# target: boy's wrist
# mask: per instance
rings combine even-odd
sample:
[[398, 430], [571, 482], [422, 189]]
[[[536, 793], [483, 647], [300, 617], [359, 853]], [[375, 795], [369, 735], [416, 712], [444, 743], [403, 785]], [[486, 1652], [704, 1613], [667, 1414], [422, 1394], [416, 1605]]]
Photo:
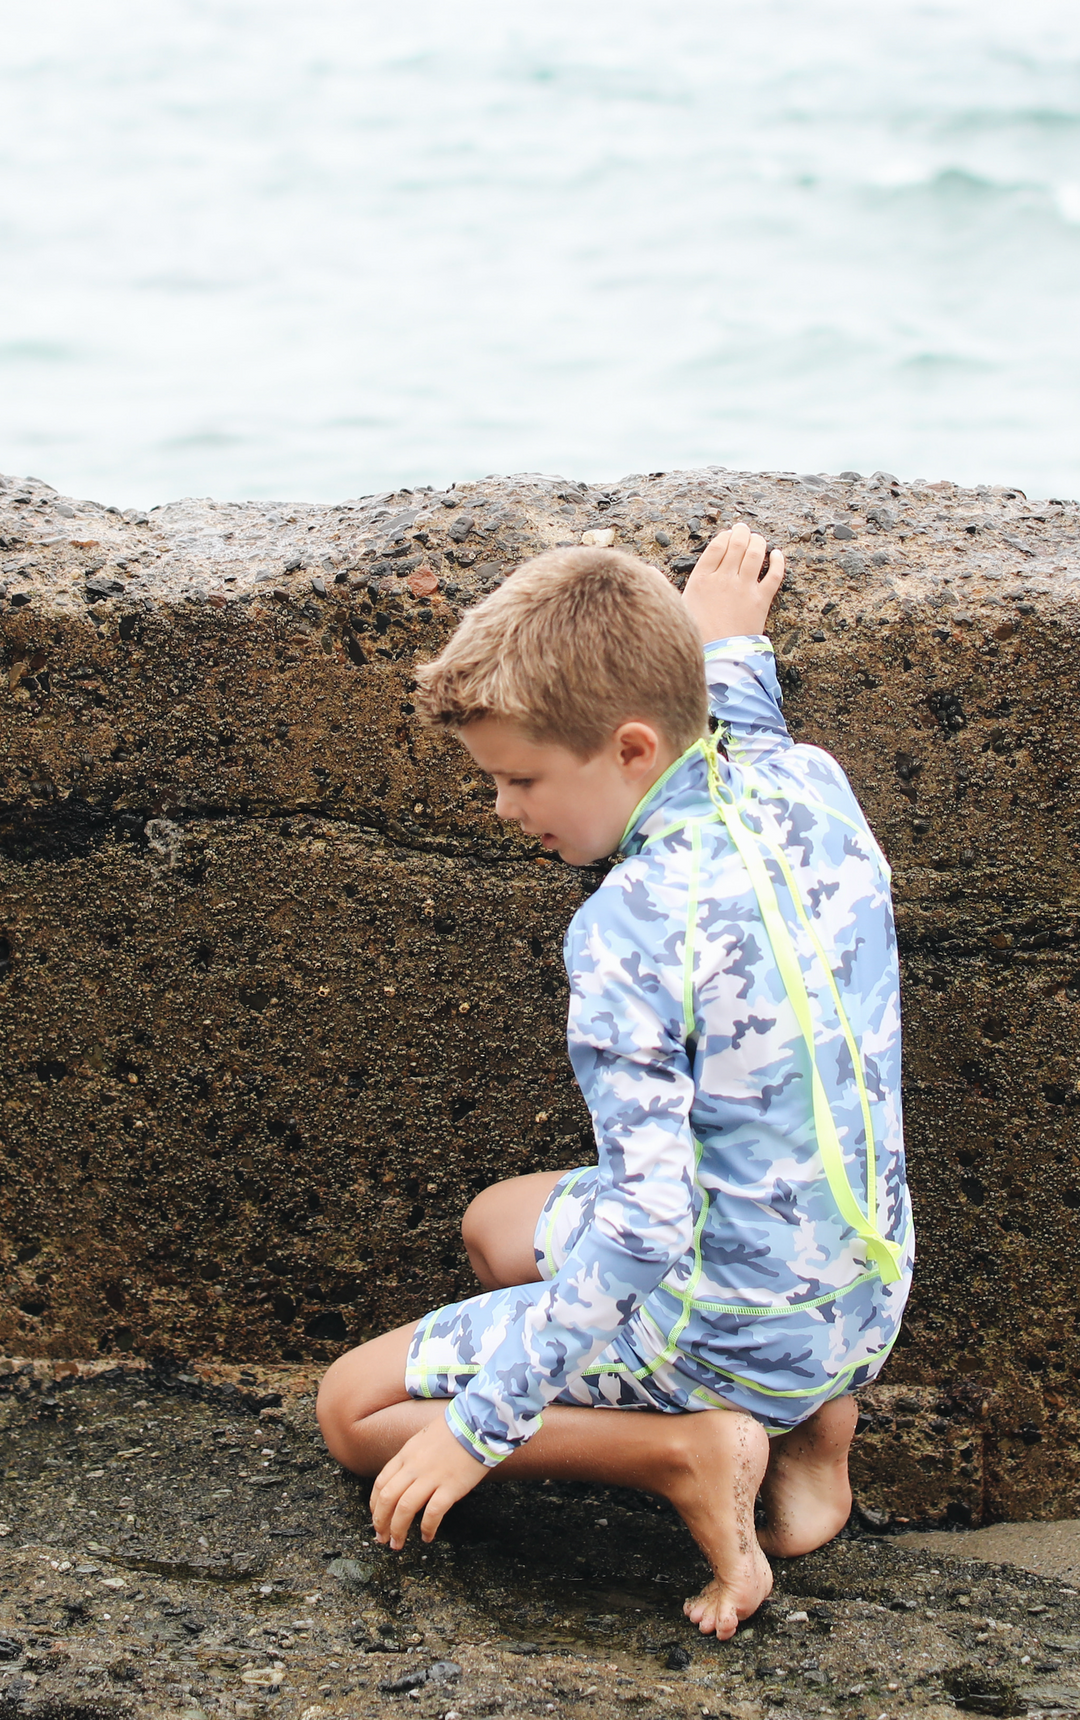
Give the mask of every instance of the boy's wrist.
[[704, 651], [707, 656], [712, 652], [738, 641], [749, 643], [772, 652], [774, 647], [766, 634], [735, 633], [726, 635], [718, 635], [704, 644]]
[[511, 1454], [512, 1448], [500, 1451], [487, 1442], [469, 1425], [461, 1411], [456, 1399], [450, 1399], [444, 1414], [447, 1427], [460, 1446], [476, 1461], [490, 1468], [495, 1467]]

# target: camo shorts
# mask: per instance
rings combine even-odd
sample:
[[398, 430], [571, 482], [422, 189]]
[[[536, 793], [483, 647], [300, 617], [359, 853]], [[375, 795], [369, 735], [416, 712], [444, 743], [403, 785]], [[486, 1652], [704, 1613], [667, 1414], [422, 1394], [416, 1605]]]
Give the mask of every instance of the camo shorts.
[[[669, 1413], [724, 1408], [748, 1411], [774, 1436], [785, 1432], [821, 1405], [821, 1394], [780, 1421], [775, 1400], [750, 1401], [744, 1384], [736, 1399], [725, 1397], [695, 1375], [694, 1358], [676, 1353], [670, 1357], [668, 1339], [645, 1304], [620, 1331], [612, 1344], [582, 1371], [570, 1374], [554, 1403], [598, 1408], [647, 1409]], [[503, 1338], [545, 1291], [543, 1282], [487, 1292], [433, 1311], [419, 1321], [409, 1350], [405, 1384], [410, 1397], [451, 1399], [495, 1358]], [[582, 1167], [566, 1173], [555, 1186], [541, 1214], [533, 1240], [537, 1264], [544, 1279], [553, 1278], [592, 1220], [596, 1167]]]

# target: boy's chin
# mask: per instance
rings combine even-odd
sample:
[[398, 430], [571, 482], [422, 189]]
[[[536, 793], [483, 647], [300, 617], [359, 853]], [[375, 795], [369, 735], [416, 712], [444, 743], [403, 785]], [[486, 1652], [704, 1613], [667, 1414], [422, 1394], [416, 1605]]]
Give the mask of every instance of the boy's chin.
[[551, 851], [557, 853], [564, 864], [574, 867], [586, 867], [594, 865], [610, 857], [610, 850], [604, 849], [598, 852], [591, 848], [587, 849], [580, 848], [568, 844], [561, 846], [553, 846]]

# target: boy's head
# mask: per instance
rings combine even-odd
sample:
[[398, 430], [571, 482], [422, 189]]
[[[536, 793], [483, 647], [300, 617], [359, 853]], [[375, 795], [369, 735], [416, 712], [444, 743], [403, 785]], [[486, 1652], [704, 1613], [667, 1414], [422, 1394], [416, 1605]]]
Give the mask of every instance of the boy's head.
[[498, 815], [516, 821], [573, 864], [586, 864], [614, 851], [636, 803], [669, 764], [706, 730], [707, 700], [700, 636], [678, 595], [657, 570], [623, 552], [581, 548], [547, 553], [524, 564], [501, 588], [468, 612], [440, 657], [418, 669], [418, 709], [427, 724], [455, 729], [475, 760], [496, 781]]

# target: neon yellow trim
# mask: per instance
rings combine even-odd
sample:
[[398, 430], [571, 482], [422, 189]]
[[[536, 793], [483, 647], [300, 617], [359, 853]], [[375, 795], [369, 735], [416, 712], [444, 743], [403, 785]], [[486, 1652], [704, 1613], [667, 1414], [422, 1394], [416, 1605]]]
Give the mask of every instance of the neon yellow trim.
[[691, 827], [714, 823], [715, 819], [712, 813], [695, 817], [690, 816], [678, 820], [656, 832], [650, 833], [643, 843], [643, 849], [680, 831]]
[[[864, 822], [859, 823], [825, 803], [803, 797], [794, 800], [795, 804], [803, 805], [827, 818], [840, 822], [864, 839], [868, 839], [882, 866], [889, 881], [892, 877], [892, 869], [869, 825]], [[746, 779], [745, 793], [767, 804], [774, 797], [760, 786], [754, 764], [740, 766]]]
[[[748, 872], [779, 971], [806, 1047], [810, 1063], [814, 1121], [819, 1153], [833, 1197], [843, 1220], [859, 1237], [887, 1285], [900, 1278], [900, 1246], [885, 1239], [876, 1228], [872, 1214], [862, 1213], [848, 1180], [839, 1136], [817, 1063], [814, 1027], [806, 986], [790, 934], [783, 919], [772, 881], [753, 834], [742, 820], [733, 804], [723, 799], [715, 750], [702, 744], [709, 767], [709, 785], [713, 801]], [[868, 1194], [875, 1192], [868, 1177]], [[870, 1139], [866, 1144], [869, 1163]]]
[[823, 1397], [826, 1401], [838, 1394], [838, 1387], [848, 1381], [854, 1373], [881, 1355], [887, 1355], [893, 1346], [891, 1342], [884, 1350], [845, 1365], [819, 1393], [805, 1388], [781, 1389], [771, 1388], [709, 1362], [703, 1357], [695, 1355], [694, 1360], [718, 1375], [756, 1394], [782, 1399]]
[[[842, 1218], [857, 1232], [885, 1283], [895, 1282], [899, 1277], [902, 1245], [885, 1240], [876, 1224], [876, 1161], [872, 1114], [861, 1058], [832, 970], [802, 901], [786, 858], [768, 837], [747, 827], [733, 802], [726, 802], [721, 791], [715, 745], [703, 740], [696, 744], [707, 762], [711, 799], [748, 871], [777, 964], [810, 1057], [815, 1130], [827, 1180]], [[862, 1114], [866, 1144], [867, 1186], [867, 1212], [864, 1216], [851, 1189], [835, 1124], [818, 1068], [812, 1017], [801, 969], [768, 872], [753, 845], [755, 837], [777, 861], [799, 919], [824, 970], [850, 1056]], [[647, 837], [647, 845], [689, 827], [694, 859], [694, 912], [700, 861], [700, 825], [709, 820], [700, 817], [682, 819]], [[807, 802], [816, 812], [835, 817], [874, 843], [873, 835], [823, 804]], [[693, 1030], [692, 996], [688, 1005], [686, 983], [687, 964], [684, 952], [683, 1012], [688, 1034]], [[686, 1294], [672, 1290], [680, 1299]]]
[[695, 823], [691, 829], [692, 858], [684, 937], [683, 980], [683, 1009], [684, 1031], [687, 1040], [693, 1037], [696, 1029], [693, 980], [694, 976], [695, 941], [700, 881], [701, 841], [700, 823]]
[[[725, 646], [735, 639], [746, 639], [761, 640], [763, 649], [762, 653], [775, 657], [774, 647], [768, 637], [763, 634], [757, 635], [736, 635], [726, 636], [720, 639], [706, 643], [704, 650], [705, 657], [707, 661], [711, 653], [716, 652], [720, 647]], [[721, 654], [734, 656], [733, 653], [725, 652]], [[742, 662], [745, 659], [740, 657], [735, 660]]]
[[[846, 1365], [822, 1387], [817, 1392], [801, 1388], [785, 1389], [768, 1388], [731, 1370], [721, 1368], [698, 1356], [693, 1359], [735, 1385], [744, 1386], [749, 1392], [780, 1399], [801, 1398], [819, 1398], [826, 1402], [843, 1393], [843, 1389], [856, 1371], [878, 1360], [887, 1358], [896, 1342], [895, 1337], [880, 1350]], [[632, 1372], [623, 1364], [607, 1365], [593, 1364], [582, 1371], [582, 1377], [606, 1374], [624, 1375], [641, 1380], [645, 1377], [645, 1371]], [[693, 1391], [716, 1396], [723, 1407], [738, 1407], [710, 1392], [706, 1385], [696, 1384]]]
[[761, 839], [774, 857], [785, 879], [794, 906], [826, 977], [851, 1061], [862, 1113], [866, 1143], [866, 1170], [867, 1222], [877, 1231], [876, 1212], [877, 1193], [876, 1182], [876, 1149], [869, 1095], [866, 1085], [861, 1054], [844, 1008], [831, 966], [809, 918], [785, 856], [763, 834]]
[[[709, 1194], [698, 1181], [697, 1174], [703, 1149], [701, 1142], [695, 1137], [695, 1185], [701, 1192], [701, 1208], [693, 1230], [693, 1267], [690, 1279], [689, 1297], [699, 1281], [703, 1270], [701, 1251], [701, 1237], [711, 1204]], [[692, 1306], [688, 1299], [683, 1304], [682, 1312], [665, 1340], [660, 1328], [664, 1349], [658, 1357], [634, 1372], [634, 1377], [643, 1381], [660, 1366], [673, 1359], [677, 1349], [678, 1341], [690, 1318]], [[666, 1288], [662, 1280], [660, 1289]]]
[[417, 1360], [415, 1372], [419, 1379], [419, 1395], [430, 1398], [432, 1394], [429, 1388], [429, 1384], [431, 1373], [425, 1362], [425, 1353], [430, 1336], [432, 1324], [439, 1310], [434, 1310], [424, 1322], [421, 1328], [420, 1340], [417, 1350]]
[[844, 1007], [832, 968], [803, 902], [796, 881], [782, 849], [763, 830], [758, 838], [772, 855], [785, 879], [795, 909], [827, 979], [839, 1023], [847, 1045], [860, 1101], [866, 1140], [867, 1182], [867, 1220], [876, 1229], [876, 1177], [875, 1144], [872, 1116], [861, 1055]]
[[558, 1268], [555, 1263], [552, 1251], [554, 1231], [558, 1216], [563, 1203], [576, 1183], [589, 1167], [580, 1167], [570, 1174], [551, 1211], [543, 1242], [544, 1259], [553, 1276], [557, 1273]]
[[[852, 1280], [846, 1285], [815, 1298], [771, 1306], [749, 1304], [739, 1305], [693, 1299], [691, 1305], [694, 1310], [767, 1318], [788, 1316], [804, 1310], [822, 1306], [843, 1296], [853, 1289], [879, 1276], [879, 1269], [875, 1266]], [[687, 1293], [673, 1288], [665, 1284], [660, 1289], [680, 1301], [688, 1300]]]
[[[869, 841], [890, 881], [892, 874], [890, 866], [868, 826], [858, 824], [824, 803], [806, 798], [787, 796], [788, 803], [803, 806], [824, 819], [834, 819]], [[713, 822], [711, 815], [698, 816], [687, 816], [649, 834], [642, 846], [647, 847], [694, 824], [700, 825]], [[756, 783], [748, 782], [746, 786], [747, 798], [753, 797], [766, 803], [771, 797], [761, 792]], [[740, 769], [749, 779], [753, 767], [740, 765]]]
[[[880, 1358], [887, 1358], [896, 1341], [894, 1337], [880, 1350], [846, 1365], [816, 1392], [805, 1388], [781, 1389], [767, 1387], [754, 1380], [718, 1366], [697, 1355], [693, 1359], [722, 1378], [757, 1394], [779, 1399], [804, 1398], [821, 1398], [824, 1402], [842, 1394], [842, 1390], [855, 1372]], [[610, 1374], [624, 1376], [643, 1381], [662, 1364], [660, 1360], [640, 1370], [631, 1370], [624, 1364], [592, 1364], [581, 1371], [581, 1377]], [[709, 1387], [699, 1384], [694, 1387], [695, 1392], [708, 1393]], [[727, 1400], [721, 1400], [724, 1407], [735, 1407]]]
[[[592, 1377], [597, 1378], [610, 1375], [637, 1380], [640, 1376], [625, 1364], [619, 1363], [611, 1364], [593, 1363], [580, 1371], [580, 1378]], [[694, 1385], [690, 1398], [704, 1397], [710, 1399], [715, 1407], [729, 1409], [734, 1407], [717, 1393], [699, 1382]]]
[[646, 792], [631, 814], [618, 845], [618, 850], [622, 848], [640, 821], [648, 804], [654, 799], [678, 769], [692, 754], [703, 746], [703, 741], [697, 740], [690, 745], [663, 773]]
[[[499, 1453], [492, 1451], [484, 1445], [464, 1422], [456, 1405], [456, 1399], [452, 1398], [447, 1401], [446, 1419], [453, 1424], [480, 1458], [488, 1464], [502, 1462], [509, 1453]], [[542, 1424], [539, 1417], [536, 1422], [538, 1427]]]
[[[708, 764], [710, 795], [749, 874], [775, 957], [810, 1057], [815, 1126], [825, 1174], [843, 1219], [859, 1234], [885, 1283], [897, 1281], [902, 1245], [887, 1241], [877, 1229], [875, 1141], [870, 1103], [860, 1054], [830, 966], [800, 896], [784, 854], [762, 833], [752, 831], [740, 817], [734, 804], [723, 800], [715, 747], [703, 741], [697, 744]], [[775, 859], [789, 889], [798, 917], [825, 972], [842, 1032], [847, 1044], [860, 1101], [866, 1142], [868, 1212], [864, 1217], [856, 1201], [845, 1168], [839, 1138], [817, 1064], [814, 1032], [804, 980], [768, 872], [752, 845], [755, 836]], [[699, 867], [700, 827], [705, 818], [687, 818], [673, 823], [646, 839], [650, 844], [685, 828], [691, 829], [695, 868]], [[814, 810], [839, 819], [865, 837], [869, 833], [826, 806], [807, 802]], [[686, 991], [686, 960], [684, 955], [684, 1021], [692, 1021], [692, 999], [688, 1010]]]

